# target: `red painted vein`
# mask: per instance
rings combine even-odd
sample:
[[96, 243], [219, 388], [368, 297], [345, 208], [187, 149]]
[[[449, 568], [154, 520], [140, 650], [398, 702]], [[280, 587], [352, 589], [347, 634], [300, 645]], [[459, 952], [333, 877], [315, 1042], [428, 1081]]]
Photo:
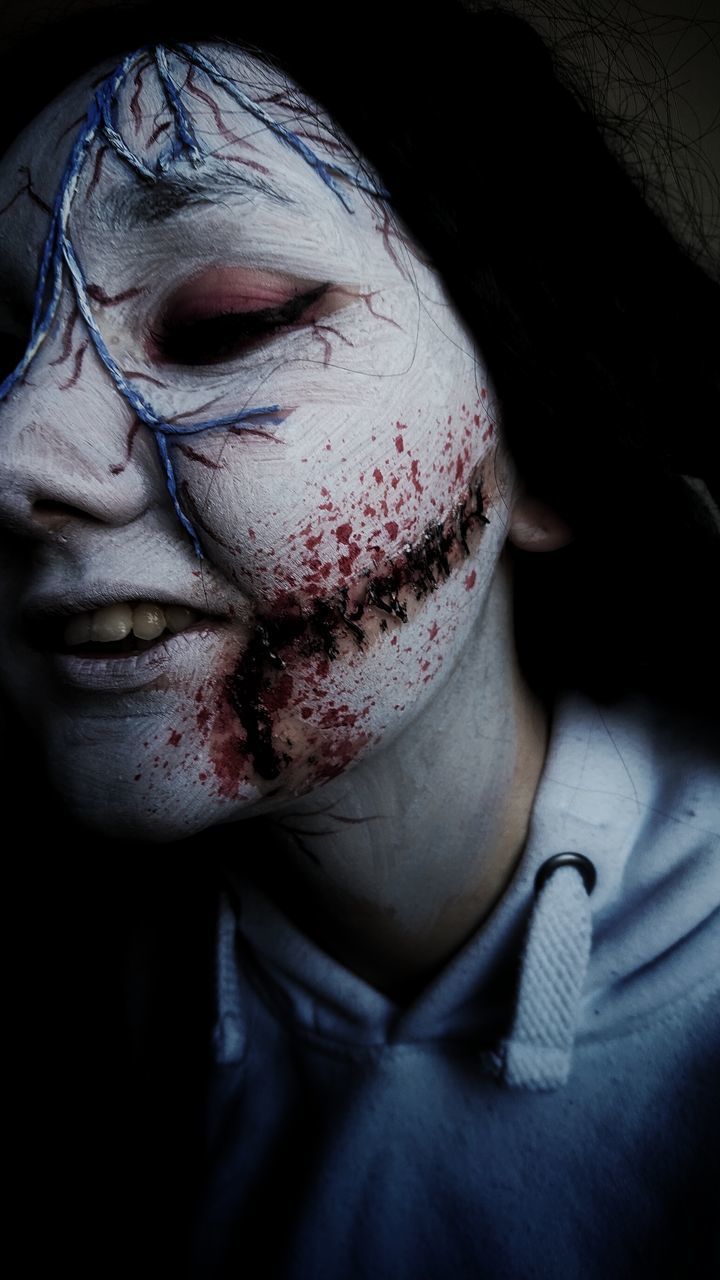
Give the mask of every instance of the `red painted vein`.
[[73, 371], [67, 381], [59, 385], [59, 390], [64, 391], [74, 386], [77, 382], [80, 375], [85, 354], [88, 347], [88, 340], [86, 339], [77, 349], [75, 353]]
[[143, 371], [137, 370], [122, 370], [123, 374], [126, 378], [132, 378], [147, 381], [154, 385], [164, 389], [167, 384]]
[[102, 287], [94, 282], [89, 282], [86, 287], [87, 294], [95, 301], [104, 306], [113, 306], [118, 305], [132, 298], [143, 294], [147, 292], [147, 286], [138, 286], [129, 288], [115, 295], [108, 295]]
[[146, 144], [149, 147], [153, 145], [160, 137], [164, 133], [170, 128], [170, 121], [164, 121], [163, 123], [156, 125], [152, 132], [148, 138]]
[[74, 327], [79, 315], [76, 305], [73, 303], [73, 311], [67, 319], [63, 329], [63, 343], [60, 355], [50, 362], [51, 367], [59, 365], [65, 362], [69, 358], [71, 353]]
[[117, 476], [123, 472], [131, 459], [135, 438], [142, 424], [139, 418], [135, 418], [129, 428], [126, 443], [126, 454], [125, 461], [120, 464], [114, 464], [110, 466], [110, 473]]
[[134, 79], [134, 91], [130, 101], [129, 108], [133, 119], [135, 132], [139, 134], [142, 121], [142, 115], [139, 104], [142, 92], [144, 71], [148, 68], [144, 67], [138, 70]]
[[224, 138], [250, 150], [255, 151], [256, 149], [252, 144], [234, 133], [227, 127], [222, 117], [221, 111], [216, 101], [196, 84], [192, 69], [187, 80], [187, 89], [194, 96], [205, 103], [211, 110], [217, 129]]
[[86, 200], [92, 194], [98, 184], [101, 174], [103, 164], [108, 148], [106, 144], [102, 144], [99, 148], [96, 154], [92, 177], [87, 191]]
[[185, 442], [174, 441], [172, 442], [182, 454], [208, 468], [214, 470], [218, 470], [222, 468], [222, 463], [214, 461], [200, 453]]
[[396, 234], [395, 228], [392, 222], [391, 215], [389, 209], [386, 204], [383, 208], [383, 220], [382, 224], [376, 224], [377, 229], [381, 231], [384, 247], [388, 255], [404, 279], [409, 279], [409, 273], [407, 267], [399, 258], [391, 239], [391, 235]]

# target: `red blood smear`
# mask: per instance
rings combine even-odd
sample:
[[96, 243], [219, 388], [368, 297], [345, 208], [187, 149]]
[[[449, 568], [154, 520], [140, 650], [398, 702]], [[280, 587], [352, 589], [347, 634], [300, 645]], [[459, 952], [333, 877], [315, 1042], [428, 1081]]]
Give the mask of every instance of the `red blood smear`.
[[339, 558], [338, 565], [342, 574], [347, 574], [351, 573], [353, 564], [360, 553], [360, 547], [356, 542], [348, 545], [348, 555]]
[[321, 766], [318, 775], [318, 780], [329, 780], [341, 773], [355, 758], [359, 753], [371, 740], [371, 735], [364, 733], [358, 733], [345, 739], [333, 743], [332, 754], [332, 759], [328, 759], [327, 763]]
[[212, 763], [220, 796], [232, 799], [237, 793], [239, 783], [247, 778], [249, 773], [249, 762], [246, 744], [234, 712], [226, 705], [219, 713], [214, 722], [211, 740], [212, 748]]
[[357, 722], [360, 713], [349, 711], [347, 704], [343, 704], [340, 708], [332, 708], [324, 713], [319, 722], [323, 728], [330, 728], [353, 727]]
[[262, 691], [262, 703], [269, 712], [276, 712], [285, 708], [291, 700], [293, 689], [293, 680], [290, 674], [286, 672], [279, 676], [274, 682], [271, 687]]

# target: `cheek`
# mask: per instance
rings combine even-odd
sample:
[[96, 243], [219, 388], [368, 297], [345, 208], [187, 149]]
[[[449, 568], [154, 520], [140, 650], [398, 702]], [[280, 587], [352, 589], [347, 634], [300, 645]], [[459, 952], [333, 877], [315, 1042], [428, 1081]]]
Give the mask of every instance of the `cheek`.
[[[416, 595], [415, 588], [401, 587], [387, 602], [388, 611], [366, 604], [355, 621], [324, 600], [307, 616], [288, 613], [257, 625], [247, 644], [234, 650], [220, 674], [198, 685], [180, 725], [174, 726], [151, 765], [156, 777], [178, 760], [179, 734], [187, 733], [184, 750], [200, 752], [184, 762], [203, 761], [191, 771], [216, 797], [230, 802], [247, 796], [251, 787], [262, 796], [302, 794], [334, 777], [402, 727], [407, 717], [417, 713], [454, 661], [475, 608], [477, 573], [462, 571]], [[417, 572], [417, 565], [404, 562], [405, 578]]]
[[[348, 576], [338, 591], [309, 599], [287, 591], [278, 610], [255, 615], [257, 621], [218, 684], [197, 691], [197, 727], [210, 752], [221, 793], [231, 795], [239, 777], [254, 777], [265, 794], [279, 781], [284, 791], [299, 794], [338, 774], [373, 745], [384, 740], [420, 709], [456, 658], [488, 584], [496, 559], [493, 548], [481, 548], [488, 522], [481, 495], [488, 492], [488, 477], [477, 467], [466, 490], [444, 519], [425, 528], [420, 543], [408, 544], [392, 558], [385, 556], [381, 571], [364, 570], [356, 577]], [[499, 529], [494, 527], [489, 541], [497, 544]], [[492, 473], [490, 458], [485, 471]]]
[[415, 546], [469, 494], [481, 462], [494, 447], [494, 427], [486, 411], [486, 388], [472, 400], [458, 402], [439, 416], [416, 407], [405, 415], [393, 414], [371, 425], [357, 420], [318, 441], [311, 456], [298, 450], [292, 435], [303, 436], [302, 416], [291, 415], [281, 434], [268, 444], [251, 437], [229, 441], [213, 455], [199, 443], [183, 452], [180, 492], [213, 560], [240, 588], [261, 614], [273, 614], [345, 592], [352, 594], [363, 575], [388, 573], [408, 545]]

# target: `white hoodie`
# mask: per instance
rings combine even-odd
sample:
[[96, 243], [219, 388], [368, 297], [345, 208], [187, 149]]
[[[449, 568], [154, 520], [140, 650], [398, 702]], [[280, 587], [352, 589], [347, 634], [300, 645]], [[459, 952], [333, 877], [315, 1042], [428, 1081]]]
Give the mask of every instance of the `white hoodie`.
[[[221, 906], [217, 955], [218, 1000], [209, 1109], [207, 1184], [194, 1238], [198, 1274], [259, 1274], [291, 1280], [567, 1280], [711, 1276], [720, 1214], [720, 769], [711, 745], [639, 701], [607, 710], [573, 696], [558, 709], [522, 859], [498, 907], [416, 1000], [402, 1008], [314, 945], [243, 873], [232, 872]], [[598, 876], [590, 896], [577, 869], [560, 865], [536, 888], [537, 871], [558, 853], [581, 853]]]

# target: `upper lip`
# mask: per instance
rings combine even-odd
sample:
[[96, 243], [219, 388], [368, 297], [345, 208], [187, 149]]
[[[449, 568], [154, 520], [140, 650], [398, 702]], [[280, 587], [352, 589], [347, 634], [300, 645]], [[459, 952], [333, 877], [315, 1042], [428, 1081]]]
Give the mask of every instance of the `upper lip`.
[[229, 619], [233, 612], [227, 607], [209, 607], [207, 599], [197, 591], [178, 592], [149, 586], [140, 588], [136, 582], [132, 586], [110, 585], [87, 587], [77, 593], [67, 592], [60, 594], [48, 592], [26, 601], [22, 613], [23, 623], [30, 624], [90, 612], [113, 605], [127, 603], [132, 605], [147, 601], [161, 605], [173, 605], [192, 609], [207, 617]]

